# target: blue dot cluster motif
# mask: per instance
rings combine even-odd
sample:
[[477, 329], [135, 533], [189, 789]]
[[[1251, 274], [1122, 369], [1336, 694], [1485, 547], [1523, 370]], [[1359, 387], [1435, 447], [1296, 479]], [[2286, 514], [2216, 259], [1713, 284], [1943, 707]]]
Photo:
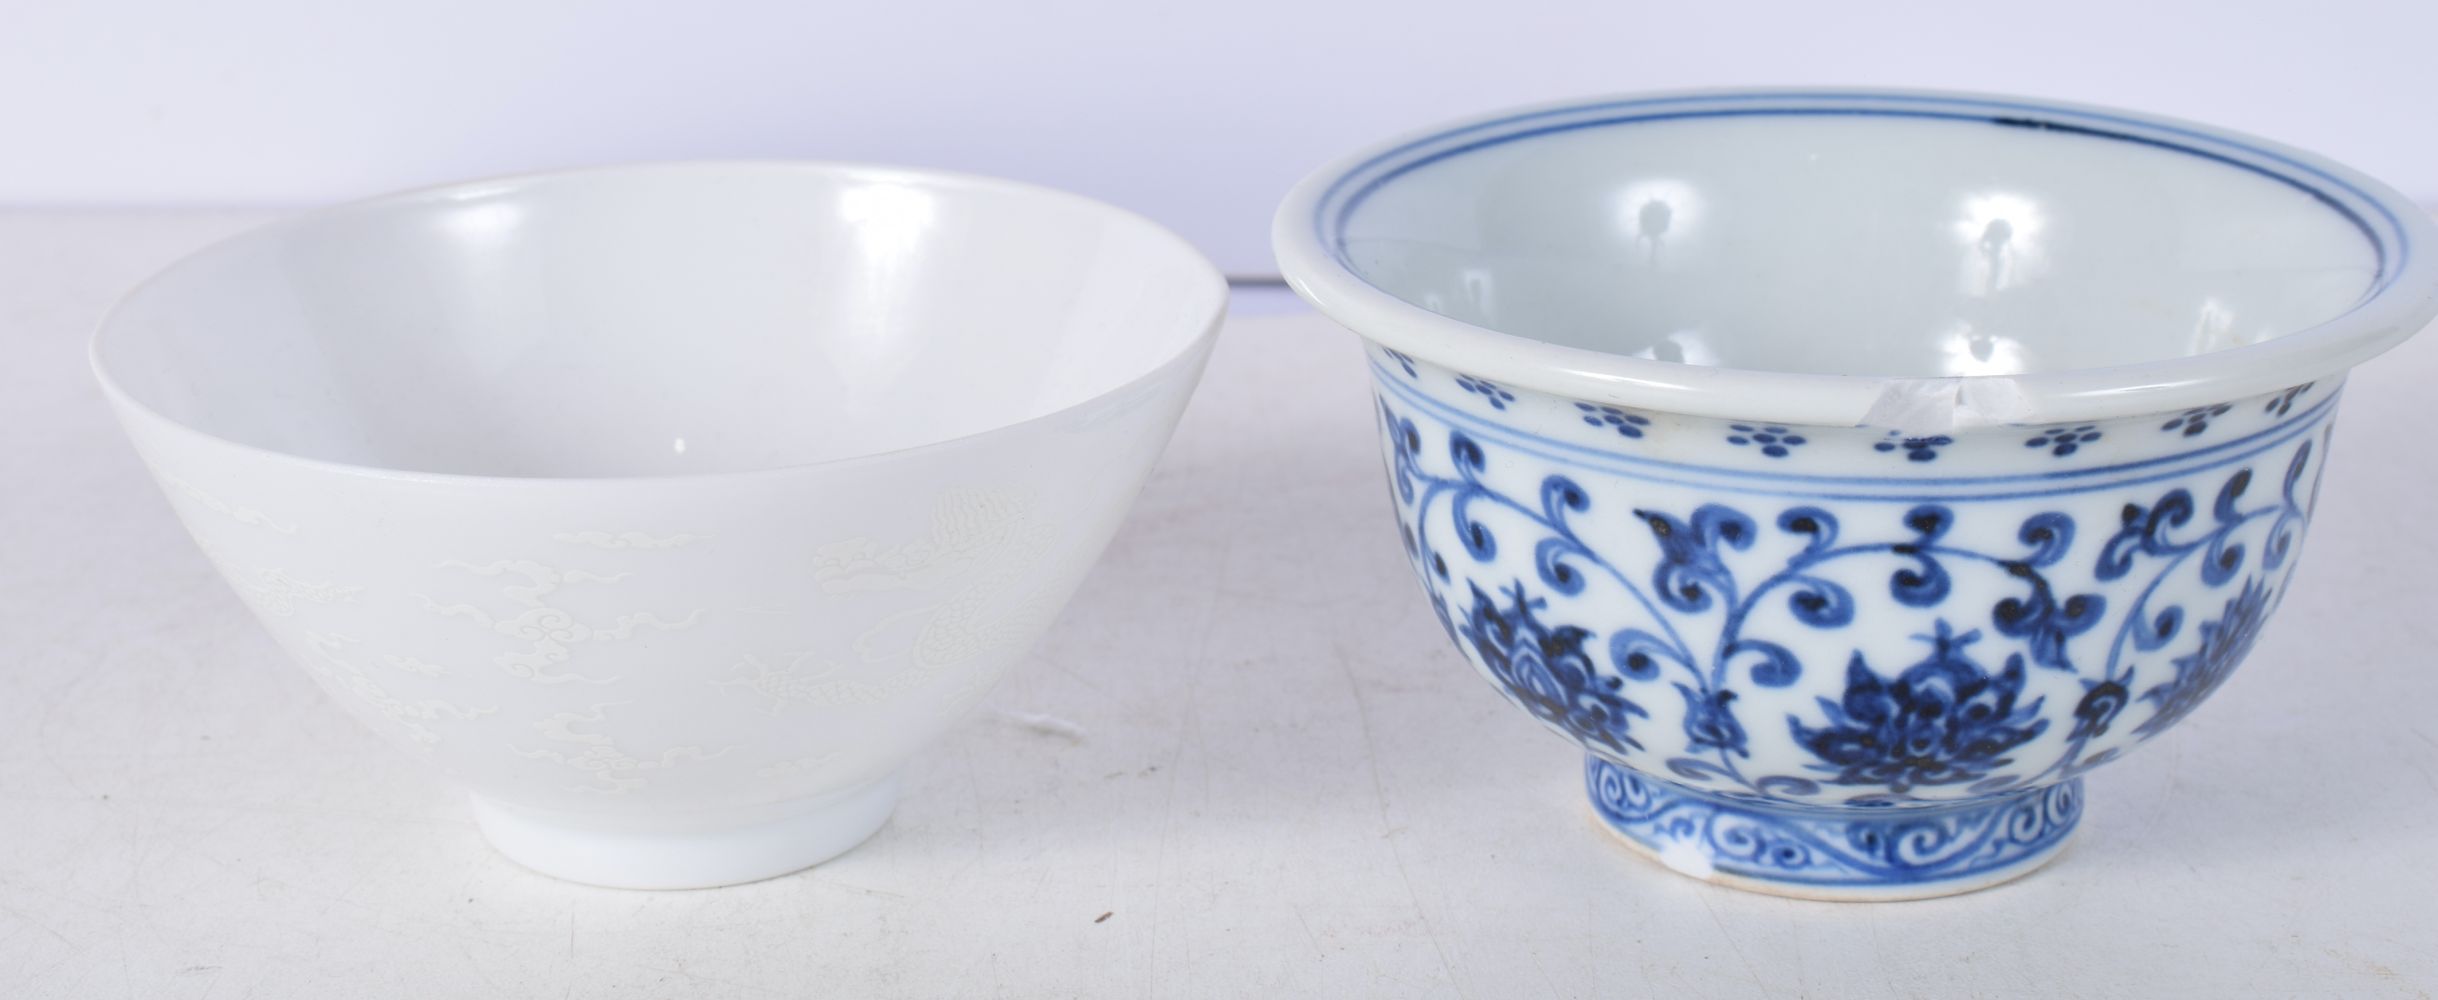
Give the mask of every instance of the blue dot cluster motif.
[[1938, 456], [1937, 449], [1954, 444], [1952, 436], [1942, 435], [1898, 438], [1899, 432], [1891, 429], [1888, 433], [1890, 440], [1875, 442], [1874, 450], [1886, 453], [1902, 450], [1909, 461], [1926, 462], [1935, 460]]
[[1739, 446], [1758, 446], [1762, 453], [1772, 458], [1784, 458], [1790, 454], [1790, 449], [1808, 444], [1806, 437], [1793, 433], [1787, 426], [1771, 425], [1751, 425], [1738, 423], [1729, 426], [1734, 433], [1725, 438], [1728, 443]]
[[2099, 440], [2104, 436], [2092, 423], [2084, 425], [2052, 427], [2027, 440], [2024, 445], [2029, 448], [2048, 448], [2055, 457], [2071, 456], [2083, 446]]
[[1639, 439], [1644, 436], [1644, 430], [1651, 422], [1649, 418], [1611, 406], [1583, 403], [1577, 402], [1575, 407], [1583, 413], [1582, 419], [1584, 423], [1596, 428], [1605, 426], [1612, 428], [1622, 437]]
[[1494, 409], [1502, 410], [1516, 398], [1512, 392], [1492, 382], [1468, 375], [1457, 375], [1456, 380], [1457, 385], [1466, 392], [1482, 396]]
[[2288, 414], [2297, 398], [2314, 386], [2316, 382], [2307, 382], [2282, 391], [2267, 402], [2263, 411], [2282, 418]]
[[[1734, 446], [1752, 447], [1769, 458], [1784, 458], [1813, 441], [1789, 425], [1733, 423], [1725, 440]], [[2070, 457], [2106, 436], [2097, 423], [2050, 426], [2023, 440], [2025, 448], [2044, 449], [2057, 458]], [[1637, 440], [1648, 437], [1653, 419], [1614, 405], [1574, 402], [1583, 424]], [[1890, 430], [1870, 447], [1881, 453], [1900, 454], [1911, 462], [1933, 462], [1958, 439], [1948, 434], [1905, 436], [1898, 430]], [[2232, 402], [2185, 409], [2161, 423], [2160, 430], [2192, 437], [2206, 433], [2212, 421], [2233, 412]], [[1495, 410], [1504, 411], [1518, 399], [1515, 392], [1490, 380], [1466, 374], [1454, 374], [1454, 382], [1463, 392], [1480, 397]], [[2283, 418], [2315, 384], [2307, 382], [2269, 395], [2264, 412]], [[1416, 360], [1400, 351], [1380, 348], [1409, 378], [1420, 379]]]
[[2222, 403], [2210, 406], [2191, 408], [2161, 424], [2161, 431], [2175, 431], [2180, 429], [2185, 437], [2198, 436], [2207, 430], [2209, 420], [2223, 416], [2231, 410], [2231, 404]]

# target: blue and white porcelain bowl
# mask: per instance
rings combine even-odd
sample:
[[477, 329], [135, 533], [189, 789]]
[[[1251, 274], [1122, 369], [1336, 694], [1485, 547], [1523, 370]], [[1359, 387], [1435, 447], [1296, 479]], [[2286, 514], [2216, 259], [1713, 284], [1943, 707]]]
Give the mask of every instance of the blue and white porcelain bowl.
[[1684, 873], [1759, 891], [1828, 899], [1905, 899], [1958, 893], [2020, 876], [2056, 854], [2081, 817], [2083, 774], [2173, 727], [2229, 678], [2293, 580], [2347, 370], [2416, 332], [2438, 312], [2438, 254], [2430, 221], [2394, 190], [2322, 158], [2234, 133], [2156, 117], [2038, 101], [1934, 93], [1804, 90], [1693, 93], [1573, 102], [1467, 121], [1390, 142], [1318, 173], [1285, 202], [1273, 234], [1285, 276], [1304, 298], [1366, 338], [1395, 509], [1406, 549], [1451, 640], [1510, 701], [1588, 750], [1586, 785], [1598, 815], [1630, 844]]

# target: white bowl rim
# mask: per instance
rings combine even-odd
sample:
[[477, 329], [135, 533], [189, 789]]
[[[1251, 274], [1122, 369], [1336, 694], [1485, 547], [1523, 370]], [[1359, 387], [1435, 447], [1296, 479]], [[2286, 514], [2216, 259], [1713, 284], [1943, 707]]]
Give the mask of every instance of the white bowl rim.
[[[462, 485], [567, 486], [662, 484], [750, 478], [850, 467], [955, 447], [1029, 427], [1052, 423], [1160, 380], [1206, 353], [1224, 323], [1230, 294], [1224, 274], [1195, 246], [1168, 228], [1136, 212], [1062, 189], [969, 172], [842, 161], [748, 158], [642, 161], [505, 174], [417, 187], [293, 213], [206, 244], [155, 271], [116, 298], [87, 341], [87, 362], [106, 397], [119, 407], [174, 434], [275, 461], [340, 473], [401, 482]], [[490, 196], [522, 186], [575, 177], [636, 172], [716, 172], [771, 169], [794, 170], [846, 178], [929, 185], [939, 189], [994, 190], [1072, 204], [1165, 242], [1201, 266], [1213, 295], [1211, 313], [1197, 332], [1167, 357], [1127, 381], [1058, 408], [1024, 419], [920, 444], [823, 460], [726, 471], [586, 476], [506, 476], [418, 470], [316, 458], [245, 442], [208, 432], [160, 412], [122, 389], [103, 362], [102, 348], [122, 308], [153, 285], [189, 265], [231, 248], [316, 223], [336, 214], [436, 200], [458, 200]]]
[[[2168, 117], [2071, 102], [1958, 91], [1866, 87], [1747, 87], [1649, 92], [1562, 100], [1487, 113], [1406, 133], [1337, 160], [1304, 178], [1272, 219], [1272, 244], [1286, 282], [1318, 310], [1376, 344], [1474, 376], [1570, 398], [1657, 412], [1817, 426], [1868, 426], [1892, 413], [1904, 413], [1908, 431], [2088, 421], [2206, 406], [2336, 376], [2411, 336], [2438, 315], [2438, 229], [2425, 209], [2376, 179], [2325, 158], [2247, 134]], [[1722, 107], [1744, 114], [1841, 112], [2011, 122], [2138, 142], [2224, 162], [2296, 186], [2355, 221], [2380, 254], [2380, 270], [2369, 291], [2342, 315], [2259, 343], [2151, 362], [2012, 375], [1894, 376], [1792, 373], [1665, 362], [1556, 345], [1452, 319], [1390, 295], [1353, 271], [1336, 247], [1337, 228], [1364, 193], [1402, 171], [1470, 148], [1562, 128], [1632, 123], [1599, 115], [1717, 114]], [[1484, 139], [1481, 132], [1590, 115]]]

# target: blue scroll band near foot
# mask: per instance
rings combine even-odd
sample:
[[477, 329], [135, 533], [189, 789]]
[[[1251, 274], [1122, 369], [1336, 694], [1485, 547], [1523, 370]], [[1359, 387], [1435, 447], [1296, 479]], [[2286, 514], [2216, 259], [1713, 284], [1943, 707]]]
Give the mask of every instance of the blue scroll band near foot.
[[2081, 817], [2082, 779], [1948, 806], [1913, 806], [1866, 810], [1816, 808], [1723, 797], [1641, 775], [1594, 756], [1586, 765], [1587, 790], [1600, 819], [1633, 847], [1679, 872], [1738, 888], [1793, 897], [1856, 901], [1921, 899], [1968, 892], [2010, 880], [2037, 868], [2058, 854]]

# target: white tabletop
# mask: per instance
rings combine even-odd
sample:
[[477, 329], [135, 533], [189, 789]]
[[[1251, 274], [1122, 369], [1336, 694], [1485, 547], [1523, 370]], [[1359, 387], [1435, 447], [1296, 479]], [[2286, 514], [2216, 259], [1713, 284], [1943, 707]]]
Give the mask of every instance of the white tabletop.
[[2438, 597], [2431, 388], [2438, 383], [2438, 335], [2408, 345], [2357, 375], [2298, 587], [2236, 681], [2171, 736], [2091, 776], [2084, 828], [2060, 860], [2024, 881], [1949, 900], [1871, 905], [1807, 903], [1712, 888], [1630, 855], [1593, 822], [1579, 788], [1579, 757], [1476, 679], [1435, 626], [1390, 528], [1363, 374], [1351, 336], [1295, 311], [1238, 319], [1133, 519], [1052, 633], [966, 726], [916, 761], [895, 819], [869, 843], [811, 872], [744, 887], [664, 894], [593, 889], [528, 874], [487, 849], [457, 797], [329, 707], [208, 569], [111, 425], [83, 364], [84, 337], [115, 293], [176, 254], [260, 216], [153, 212], [0, 215], [0, 997], [139, 997], [1386, 996], [2427, 997], [2438, 983]]

